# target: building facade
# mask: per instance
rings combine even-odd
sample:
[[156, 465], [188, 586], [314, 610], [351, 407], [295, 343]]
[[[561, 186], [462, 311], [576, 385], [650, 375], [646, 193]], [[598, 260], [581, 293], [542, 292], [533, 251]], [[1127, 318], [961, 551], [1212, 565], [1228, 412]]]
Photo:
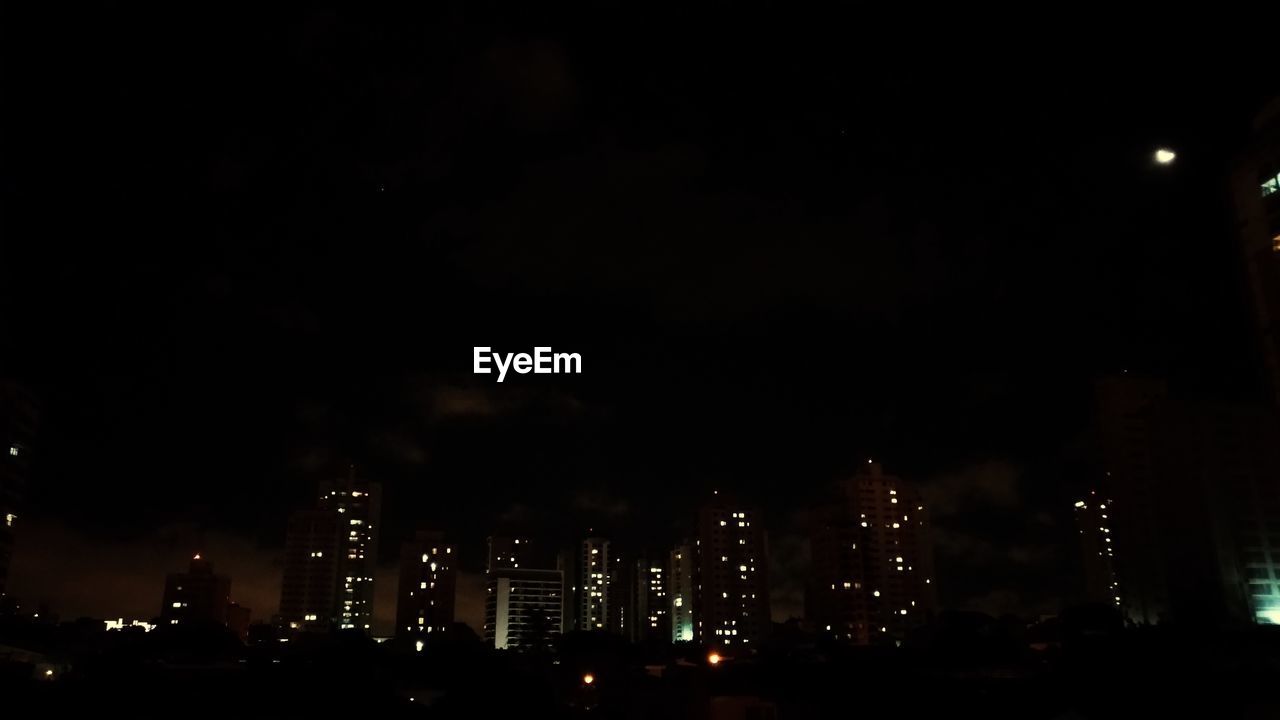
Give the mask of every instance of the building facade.
[[759, 646], [771, 629], [767, 543], [761, 514], [758, 510], [733, 501], [717, 492], [699, 511], [696, 549], [694, 618], [696, 635], [702, 643], [727, 650], [751, 650]]
[[581, 543], [578, 561], [579, 572], [578, 589], [578, 610], [577, 615], [578, 629], [585, 631], [608, 631], [615, 630], [611, 625], [611, 590], [614, 578], [614, 563], [610, 553], [610, 541], [601, 537], [588, 537]]
[[919, 489], [897, 477], [884, 474], [881, 465], [870, 461], [854, 477], [835, 483], [815, 513], [817, 521], [810, 534], [813, 572], [806, 594], [806, 616], [821, 632], [834, 639], [855, 644], [884, 644], [901, 642], [910, 630], [930, 620], [937, 610], [933, 547], [927, 513]]
[[648, 557], [642, 556], [634, 562], [634, 609], [630, 636], [633, 641], [648, 644], [665, 644], [672, 641], [670, 586], [670, 574], [665, 553]]
[[321, 483], [315, 508], [294, 513], [290, 520], [286, 541], [285, 563], [280, 608], [281, 620], [293, 628], [318, 629], [353, 629], [367, 632], [372, 628], [375, 572], [377, 558], [381, 503], [380, 484], [357, 477], [353, 467], [346, 479]]
[[395, 634], [400, 637], [413, 637], [448, 631], [455, 619], [456, 584], [457, 578], [455, 547], [446, 542], [442, 532], [419, 532], [410, 540], [403, 543], [400, 556], [399, 581]]
[[497, 649], [526, 651], [550, 649], [561, 632], [564, 615], [564, 576], [560, 570], [546, 568], [551, 562], [524, 537], [494, 536], [489, 539], [483, 636], [487, 644]]
[[694, 544], [686, 542], [674, 547], [669, 554], [669, 574], [668, 572], [672, 642], [692, 642], [695, 638], [694, 603], [694, 569], [696, 556]]

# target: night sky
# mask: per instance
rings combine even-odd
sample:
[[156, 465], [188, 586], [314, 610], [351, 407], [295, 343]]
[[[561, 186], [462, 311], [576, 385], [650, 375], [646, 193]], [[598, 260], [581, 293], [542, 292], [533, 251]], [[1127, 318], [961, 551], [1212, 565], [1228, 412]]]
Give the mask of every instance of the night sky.
[[[1029, 614], [1055, 610], [1073, 590], [1070, 498], [1091, 480], [1075, 460], [1088, 420], [1091, 381], [1121, 370], [1159, 374], [1194, 392], [1244, 399], [1259, 391], [1241, 266], [1236, 256], [1224, 174], [1259, 102], [1280, 90], [1276, 47], [1237, 33], [1227, 53], [1159, 33], [1051, 40], [1036, 33], [999, 39], [809, 17], [798, 32], [780, 12], [668, 12], [604, 3], [597, 9], [520, 14], [438, 9], [397, 17], [346, 11], [248, 16], [114, 7], [5, 21], [0, 371], [35, 388], [45, 408], [10, 589], [28, 603], [46, 599], [65, 617], [158, 614], [164, 575], [201, 550], [233, 578], [233, 594], [263, 620], [276, 610], [285, 517], [351, 461], [385, 486], [379, 621], [390, 621], [398, 540], [416, 528], [445, 529], [460, 542], [465, 569], [460, 614], [472, 623], [485, 535], [510, 528], [562, 543], [593, 526], [637, 548], [690, 534], [696, 501], [711, 487], [731, 489], [767, 509], [778, 621], [800, 613], [806, 510], [817, 488], [873, 457], [927, 489], [936, 519], [940, 594], [946, 607]], [[582, 376], [472, 376], [473, 345], [518, 353], [542, 344], [583, 355]], [[1179, 153], [1170, 167], [1151, 161], [1163, 145]]]

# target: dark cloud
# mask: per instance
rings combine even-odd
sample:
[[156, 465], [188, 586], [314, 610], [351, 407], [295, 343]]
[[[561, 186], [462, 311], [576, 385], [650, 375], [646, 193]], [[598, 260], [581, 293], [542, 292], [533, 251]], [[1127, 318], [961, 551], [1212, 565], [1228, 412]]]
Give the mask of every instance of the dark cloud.
[[1015, 463], [998, 459], [978, 462], [938, 476], [923, 485], [930, 508], [940, 592], [947, 606], [982, 611], [998, 615], [1009, 612], [1038, 614], [1059, 608], [1065, 591], [1063, 538], [1059, 536], [1052, 514], [1044, 510], [1029, 512], [1026, 469]]
[[606, 520], [618, 520], [630, 514], [631, 510], [630, 504], [625, 500], [601, 490], [592, 490], [577, 494], [573, 499], [572, 503], [574, 508], [584, 514]]
[[936, 517], [948, 517], [977, 507], [1013, 509], [1020, 503], [1019, 489], [1020, 469], [1012, 463], [1002, 460], [992, 460], [965, 467], [959, 472], [940, 475], [932, 479], [922, 487], [932, 515]]
[[[512, 381], [509, 385], [460, 385], [438, 384], [430, 380], [412, 380], [409, 385], [420, 388], [415, 391], [425, 398], [431, 418], [440, 421], [454, 419], [499, 417], [534, 409], [541, 413], [570, 415], [580, 413], [585, 409], [582, 403], [570, 394], [556, 388], [522, 385]], [[461, 348], [470, 359], [471, 348]], [[529, 351], [526, 347], [518, 350], [507, 349], [506, 352]], [[481, 377], [476, 380], [483, 382], [485, 378]]]

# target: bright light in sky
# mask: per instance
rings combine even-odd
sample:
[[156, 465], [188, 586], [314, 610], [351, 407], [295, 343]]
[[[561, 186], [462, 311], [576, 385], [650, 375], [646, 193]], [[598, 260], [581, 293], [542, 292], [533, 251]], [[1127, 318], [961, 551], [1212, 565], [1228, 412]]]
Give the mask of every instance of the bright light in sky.
[[1156, 150], [1155, 157], [1156, 162], [1160, 164], [1170, 164], [1176, 159], [1176, 153], [1166, 148], [1161, 148]]

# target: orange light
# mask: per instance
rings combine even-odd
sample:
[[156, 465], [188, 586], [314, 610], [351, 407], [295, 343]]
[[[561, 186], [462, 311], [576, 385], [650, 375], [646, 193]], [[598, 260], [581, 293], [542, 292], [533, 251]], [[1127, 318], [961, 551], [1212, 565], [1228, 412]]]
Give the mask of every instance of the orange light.
[[590, 685], [594, 683], [595, 679], [593, 674], [588, 673], [584, 674], [582, 680], [585, 685]]
[[709, 654], [707, 659], [709, 664], [713, 666], [718, 665], [721, 661], [721, 656], [717, 653], [713, 652]]

